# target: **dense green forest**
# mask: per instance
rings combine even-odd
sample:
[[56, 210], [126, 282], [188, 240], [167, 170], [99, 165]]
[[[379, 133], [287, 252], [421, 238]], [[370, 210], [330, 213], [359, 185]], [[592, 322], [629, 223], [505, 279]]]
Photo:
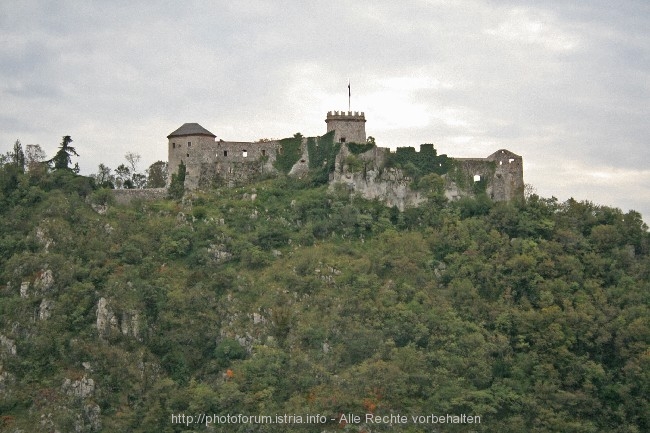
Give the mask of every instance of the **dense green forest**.
[[[98, 189], [96, 180], [75, 174], [60, 158], [58, 169], [40, 165], [28, 168], [15, 158], [3, 160], [0, 175], [0, 432], [184, 432], [188, 431], [261, 432], [299, 431], [304, 432], [598, 432], [637, 433], [650, 431], [650, 247], [647, 229], [639, 214], [573, 200], [564, 203], [531, 195], [521, 202], [493, 203], [481, 196], [449, 203], [432, 187], [428, 205], [400, 211], [350, 195], [345, 189], [282, 177], [243, 187], [188, 194], [177, 200], [114, 204], [110, 190]], [[326, 415], [325, 424], [184, 424], [172, 415]], [[480, 416], [480, 424], [365, 423], [365, 414]], [[344, 414], [359, 414], [362, 422], [351, 421]]]

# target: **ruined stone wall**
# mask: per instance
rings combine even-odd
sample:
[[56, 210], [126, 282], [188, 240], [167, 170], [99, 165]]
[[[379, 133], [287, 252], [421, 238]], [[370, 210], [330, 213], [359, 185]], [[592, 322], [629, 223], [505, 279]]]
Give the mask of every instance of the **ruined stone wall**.
[[342, 142], [343, 138], [345, 142], [362, 143], [366, 143], [366, 139], [365, 124], [366, 120], [363, 112], [349, 112], [329, 111], [325, 121], [327, 124], [327, 132], [335, 131], [334, 142]]
[[[464, 197], [473, 196], [485, 192], [493, 201], [506, 201], [523, 197], [523, 166], [521, 157], [504, 149], [498, 151], [486, 158], [464, 158], [452, 159], [453, 163], [450, 171], [442, 176], [445, 181], [445, 196], [452, 201]], [[411, 188], [411, 179], [398, 169], [384, 167], [389, 149], [376, 147], [357, 156], [363, 163], [351, 168], [347, 163], [350, 152], [346, 146], [342, 146], [341, 150], [337, 156], [334, 173], [330, 176], [330, 184], [342, 183], [349, 189], [368, 199], [377, 199], [389, 206], [396, 206], [401, 210], [410, 206], [417, 206], [426, 201], [426, 197], [418, 191]]]
[[502, 148], [486, 158], [454, 158], [454, 170], [450, 173], [449, 178], [452, 183], [448, 189], [448, 198], [453, 199], [484, 192], [494, 201], [507, 201], [523, 197], [524, 188], [523, 173], [523, 162], [522, 157]]
[[161, 200], [167, 197], [167, 188], [149, 188], [147, 189], [127, 189], [111, 190], [113, 196], [118, 204], [128, 204], [135, 200], [142, 200], [146, 201]]
[[[266, 175], [274, 174], [275, 170], [273, 166], [280, 146], [278, 141], [260, 142], [234, 142], [216, 141], [209, 151], [207, 157], [202, 160], [199, 169], [199, 174], [196, 186], [202, 188], [217, 186], [232, 186], [247, 183]], [[186, 184], [189, 189], [193, 187]]]
[[492, 190], [490, 194], [491, 198], [496, 201], [505, 201], [517, 198], [523, 199], [524, 195], [523, 164], [523, 158], [505, 149], [501, 149], [489, 156], [487, 159], [494, 162], [495, 166], [495, 173]]
[[279, 141], [259, 142], [228, 142], [220, 140], [216, 141], [210, 137], [200, 136], [190, 136], [186, 137], [172, 137], [169, 141], [169, 182], [171, 182], [171, 174], [177, 173], [179, 164], [182, 160], [186, 166], [185, 187], [189, 190], [218, 185], [230, 185], [248, 182], [261, 175], [274, 172], [273, 166], [279, 146]]

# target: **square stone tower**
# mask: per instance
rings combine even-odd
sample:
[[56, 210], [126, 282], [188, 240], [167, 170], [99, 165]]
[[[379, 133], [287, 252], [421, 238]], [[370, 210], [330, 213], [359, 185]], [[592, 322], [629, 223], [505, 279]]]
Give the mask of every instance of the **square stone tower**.
[[365, 121], [366, 122], [364, 112], [340, 111], [329, 111], [325, 121], [327, 125], [327, 132], [335, 131], [334, 141], [342, 143], [348, 142], [357, 143], [366, 143]]

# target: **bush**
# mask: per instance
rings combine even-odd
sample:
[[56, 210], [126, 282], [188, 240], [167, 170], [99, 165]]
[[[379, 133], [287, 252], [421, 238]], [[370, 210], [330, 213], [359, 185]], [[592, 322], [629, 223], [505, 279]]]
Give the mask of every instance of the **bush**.
[[219, 366], [223, 368], [228, 366], [234, 360], [245, 359], [247, 355], [246, 349], [240, 345], [238, 341], [228, 338], [226, 338], [220, 342], [214, 351], [214, 356]]
[[114, 196], [111, 189], [102, 188], [93, 192], [90, 199], [92, 204], [100, 205], [104, 206], [107, 205], [111, 205], [115, 203]]

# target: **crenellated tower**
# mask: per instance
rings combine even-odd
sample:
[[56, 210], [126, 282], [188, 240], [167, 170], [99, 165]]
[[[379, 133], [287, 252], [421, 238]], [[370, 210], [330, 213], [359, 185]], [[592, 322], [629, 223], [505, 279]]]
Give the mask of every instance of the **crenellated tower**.
[[366, 143], [365, 121], [366, 122], [364, 112], [340, 111], [331, 111], [327, 113], [325, 122], [327, 123], [327, 132], [335, 131], [334, 141], [341, 143], [347, 142], [358, 143]]

